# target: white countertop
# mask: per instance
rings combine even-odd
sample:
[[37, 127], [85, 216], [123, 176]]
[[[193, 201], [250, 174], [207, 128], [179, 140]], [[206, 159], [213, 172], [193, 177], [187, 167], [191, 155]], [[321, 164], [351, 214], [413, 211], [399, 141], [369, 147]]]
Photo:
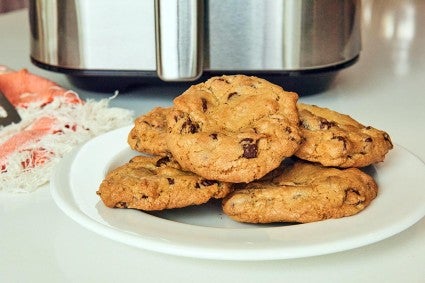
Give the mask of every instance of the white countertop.
[[[53, 201], [47, 186], [33, 193], [16, 195], [0, 192], [0, 282], [7, 282], [329, 282], [425, 282], [425, 218], [403, 232], [382, 241], [366, 246], [333, 254], [298, 259], [246, 262], [209, 260], [173, 256], [138, 249], [110, 240], [84, 228], [66, 216]], [[363, 48], [359, 62], [340, 73], [331, 88], [324, 93], [300, 98], [305, 102], [324, 106], [349, 114], [361, 122], [386, 130], [391, 136], [394, 142], [412, 152], [421, 159], [425, 161], [425, 90], [425, 1], [364, 1]], [[29, 32], [26, 10], [0, 15], [0, 63], [15, 69], [24, 68], [53, 80], [67, 88], [74, 89], [63, 75], [44, 71], [31, 64], [29, 60]], [[162, 95], [159, 88], [146, 87], [142, 89], [135, 89], [115, 99], [113, 105], [132, 109], [139, 115], [155, 106], [171, 105], [172, 95]], [[100, 98], [111, 95], [77, 90], [83, 98]], [[400, 205], [408, 205], [401, 198], [392, 209]], [[164, 93], [173, 93], [173, 88], [167, 87]]]

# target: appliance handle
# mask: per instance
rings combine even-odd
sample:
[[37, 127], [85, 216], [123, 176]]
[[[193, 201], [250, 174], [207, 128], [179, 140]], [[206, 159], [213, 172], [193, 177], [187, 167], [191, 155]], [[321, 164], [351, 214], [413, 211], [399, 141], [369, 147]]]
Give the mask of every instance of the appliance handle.
[[189, 81], [197, 79], [202, 74], [203, 66], [203, 51], [202, 47], [204, 30], [203, 25], [204, 21], [203, 16], [203, 0], [155, 0], [156, 52], [157, 73], [160, 78], [165, 81]]

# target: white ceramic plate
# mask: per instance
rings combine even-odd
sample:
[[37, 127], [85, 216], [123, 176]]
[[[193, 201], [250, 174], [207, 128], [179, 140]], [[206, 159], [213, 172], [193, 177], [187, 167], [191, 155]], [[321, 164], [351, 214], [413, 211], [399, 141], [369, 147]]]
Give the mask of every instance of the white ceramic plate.
[[380, 188], [378, 196], [368, 208], [355, 216], [306, 224], [292, 225], [256, 225], [237, 223], [231, 220], [221, 212], [219, 202], [214, 202], [201, 206], [150, 214], [135, 210], [106, 208], [95, 193], [99, 185], [108, 171], [128, 161], [136, 153], [128, 148], [126, 140], [130, 128], [126, 127], [105, 134], [90, 141], [64, 158], [58, 166], [51, 182], [51, 190], [53, 198], [59, 207], [70, 217], [83, 226], [108, 238], [140, 248], [176, 255], [201, 258], [235, 260], [260, 260], [297, 258], [332, 253], [351, 249], [373, 243], [384, 239], [402, 231], [415, 223], [425, 215], [425, 166], [422, 161], [402, 147], [396, 146], [388, 155], [385, 161], [373, 167], [371, 171]]

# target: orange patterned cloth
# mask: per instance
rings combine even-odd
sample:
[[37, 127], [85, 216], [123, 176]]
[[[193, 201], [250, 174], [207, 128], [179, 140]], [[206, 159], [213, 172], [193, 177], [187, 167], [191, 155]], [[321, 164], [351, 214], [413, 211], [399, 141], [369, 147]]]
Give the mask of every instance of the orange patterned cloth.
[[68, 152], [77, 145], [95, 136], [115, 128], [130, 124], [132, 120], [132, 112], [124, 109], [108, 107], [109, 98], [98, 101], [82, 101], [75, 92], [67, 90], [47, 79], [31, 73], [24, 69], [16, 72], [0, 67], [0, 90], [17, 109], [23, 120], [17, 124], [12, 124], [5, 127], [0, 126], [0, 190], [15, 192], [29, 192], [48, 182], [53, 166]]

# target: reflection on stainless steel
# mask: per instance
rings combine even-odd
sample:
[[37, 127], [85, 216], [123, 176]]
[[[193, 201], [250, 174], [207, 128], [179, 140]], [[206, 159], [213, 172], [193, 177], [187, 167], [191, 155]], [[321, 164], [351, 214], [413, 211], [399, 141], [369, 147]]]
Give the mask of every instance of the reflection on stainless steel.
[[30, 0], [31, 40], [31, 56], [34, 61], [52, 69], [73, 70], [110, 70], [118, 72], [134, 71], [157, 72], [157, 75], [165, 80], [189, 80], [198, 77], [202, 71], [304, 71], [336, 66], [349, 62], [356, 58], [360, 52], [360, 0], [231, 0], [223, 1], [203, 0], [146, 0], [142, 1], [82, 0]]
[[203, 7], [203, 1], [193, 0], [155, 0], [156, 31], [157, 40], [156, 45], [157, 71], [160, 78], [164, 80], [193, 80], [199, 77], [202, 71], [202, 57], [203, 25], [202, 17]]
[[152, 71], [156, 70], [155, 55], [154, 4], [153, 0], [146, 1], [74, 0], [31, 0], [29, 9], [30, 15], [31, 37], [31, 56], [37, 60], [55, 66], [72, 69], [97, 69], [140, 70]]
[[214, 70], [298, 70], [329, 66], [347, 61], [358, 55], [360, 48], [360, 9], [356, 10], [353, 5], [361, 6], [359, 1], [301, 1], [297, 0], [277, 1], [273, 0], [259, 1], [235, 0], [231, 1], [208, 1], [208, 41], [209, 67]]

